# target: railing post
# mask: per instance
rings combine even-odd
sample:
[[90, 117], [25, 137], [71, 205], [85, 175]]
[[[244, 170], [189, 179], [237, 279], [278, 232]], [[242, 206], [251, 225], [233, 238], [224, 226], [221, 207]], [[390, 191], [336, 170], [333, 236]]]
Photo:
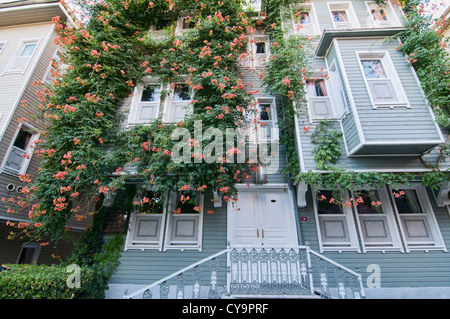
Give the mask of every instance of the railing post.
[[306, 242], [306, 248], [307, 266], [309, 277], [310, 287], [310, 291], [313, 296], [314, 294], [314, 285], [312, 273], [312, 269], [311, 258], [310, 253], [309, 242]]

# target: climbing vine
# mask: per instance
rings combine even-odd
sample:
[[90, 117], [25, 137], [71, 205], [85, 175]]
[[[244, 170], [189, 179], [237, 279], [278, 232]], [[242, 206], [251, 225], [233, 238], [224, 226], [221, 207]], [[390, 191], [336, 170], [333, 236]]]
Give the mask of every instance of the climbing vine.
[[342, 132], [340, 131], [330, 129], [330, 125], [331, 123], [327, 120], [322, 120], [316, 127], [311, 137], [312, 142], [317, 145], [313, 150], [317, 170], [326, 170], [332, 168], [327, 162], [331, 164], [336, 164], [337, 160], [338, 160], [342, 153], [343, 149], [340, 143], [342, 140]]
[[[127, 179], [136, 174], [156, 191], [196, 190], [210, 194], [215, 191], [228, 202], [236, 195], [235, 183], [248, 181], [252, 165], [232, 160], [240, 154], [238, 148], [226, 145], [225, 140], [216, 142], [223, 148], [223, 155], [211, 164], [201, 160], [206, 155], [196, 149], [204, 149], [212, 141], [195, 137], [197, 123], [202, 123], [201, 134], [212, 127], [223, 132], [228, 128], [239, 129], [245, 111], [253, 93], [243, 83], [237, 68], [237, 61], [246, 48], [246, 33], [250, 34], [264, 25], [247, 17], [239, 1], [212, 1], [193, 2], [182, 0], [177, 1], [109, 0], [93, 4], [83, 4], [84, 11], [89, 12], [90, 22], [73, 27], [53, 19], [61, 35], [56, 41], [64, 50], [63, 62], [70, 66], [54, 82], [52, 86], [45, 87], [38, 83], [42, 114], [49, 124], [42, 132], [42, 139], [36, 152], [41, 158], [41, 168], [38, 176], [32, 182], [29, 176], [21, 176], [24, 181], [30, 182], [26, 201], [21, 201], [18, 210], [28, 210], [32, 222], [17, 224], [31, 237], [57, 239], [64, 235], [65, 226], [71, 217], [82, 221], [90, 214], [97, 215], [103, 197], [110, 196], [123, 187]], [[166, 123], [159, 118], [145, 125], [138, 125], [125, 129], [121, 126], [127, 113], [123, 106], [135, 88], [147, 76], [154, 78], [160, 83], [172, 89], [179, 83], [187, 83], [192, 93], [191, 106], [193, 110], [184, 120], [177, 123]], [[172, 161], [173, 149], [178, 142], [171, 134], [180, 127], [190, 133], [189, 146], [184, 153], [189, 160], [181, 162]], [[181, 33], [174, 32], [177, 18], [189, 11], [191, 28]], [[166, 20], [162, 37], [148, 30]], [[213, 148], [208, 155], [215, 155], [217, 150]]]

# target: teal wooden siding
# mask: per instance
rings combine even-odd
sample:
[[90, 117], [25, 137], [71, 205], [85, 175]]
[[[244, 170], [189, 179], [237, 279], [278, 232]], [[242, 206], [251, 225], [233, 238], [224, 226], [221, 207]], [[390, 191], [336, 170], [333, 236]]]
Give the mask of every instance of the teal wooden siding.
[[[381, 270], [381, 288], [410, 287], [446, 287], [450, 286], [450, 254], [443, 251], [434, 251], [430, 250], [429, 252], [421, 251], [413, 251], [408, 253], [394, 252], [368, 252], [364, 253], [352, 252], [331, 252], [327, 251], [322, 254], [340, 263], [353, 270], [359, 269], [363, 279], [364, 287], [367, 287], [367, 278], [373, 273], [366, 270], [368, 266], [374, 264], [379, 265]], [[306, 217], [308, 221], [300, 221], [300, 227], [303, 241], [308, 242], [312, 250], [320, 251], [316, 227], [315, 216], [312, 200], [312, 193], [308, 190], [307, 197], [308, 207], [299, 210], [300, 217]], [[432, 194], [428, 192], [439, 227], [448, 248], [450, 241], [450, 221], [449, 214], [446, 208], [437, 207]]]
[[[402, 54], [395, 50], [399, 43], [396, 39], [386, 43], [384, 38], [379, 39], [368, 38], [364, 39], [339, 39], [337, 40], [347, 77], [361, 124], [364, 136], [367, 142], [388, 141], [407, 141], [412, 142], [418, 140], [440, 140], [440, 136], [430, 111], [423, 96], [418, 83], [414, 77], [414, 73], [407, 60]], [[411, 108], [399, 107], [374, 109], [370, 100], [369, 96], [355, 51], [388, 51], [391, 58], [410, 104]]]
[[[150, 284], [196, 262], [214, 254], [226, 248], [226, 204], [224, 203], [222, 208], [214, 208], [209, 198], [205, 198], [204, 202], [205, 208], [203, 223], [203, 246], [201, 252], [194, 250], [173, 250], [161, 251], [149, 249], [147, 250], [131, 249], [123, 252], [120, 260], [120, 264], [110, 280], [109, 284]], [[220, 272], [223, 276], [226, 272], [226, 258], [219, 258]], [[215, 212], [211, 214], [205, 213], [211, 209]], [[218, 279], [223, 281], [224, 277]]]

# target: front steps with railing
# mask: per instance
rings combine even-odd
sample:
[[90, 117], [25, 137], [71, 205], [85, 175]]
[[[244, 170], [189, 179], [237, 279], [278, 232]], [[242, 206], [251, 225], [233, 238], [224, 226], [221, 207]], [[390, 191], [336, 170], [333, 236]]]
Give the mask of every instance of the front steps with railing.
[[178, 299], [258, 298], [322, 298], [359, 299], [365, 297], [363, 288], [361, 275], [312, 250], [307, 246], [276, 248], [230, 247], [180, 270], [166, 277], [131, 294], [125, 294], [123, 298]]

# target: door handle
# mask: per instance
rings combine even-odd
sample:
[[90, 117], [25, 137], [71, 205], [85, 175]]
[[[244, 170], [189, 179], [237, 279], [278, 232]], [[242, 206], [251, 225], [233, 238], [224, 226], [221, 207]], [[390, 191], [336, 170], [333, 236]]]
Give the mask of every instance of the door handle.
[[262, 238], [264, 238], [264, 229], [262, 229]]
[[257, 238], [259, 238], [259, 229], [257, 229]]

